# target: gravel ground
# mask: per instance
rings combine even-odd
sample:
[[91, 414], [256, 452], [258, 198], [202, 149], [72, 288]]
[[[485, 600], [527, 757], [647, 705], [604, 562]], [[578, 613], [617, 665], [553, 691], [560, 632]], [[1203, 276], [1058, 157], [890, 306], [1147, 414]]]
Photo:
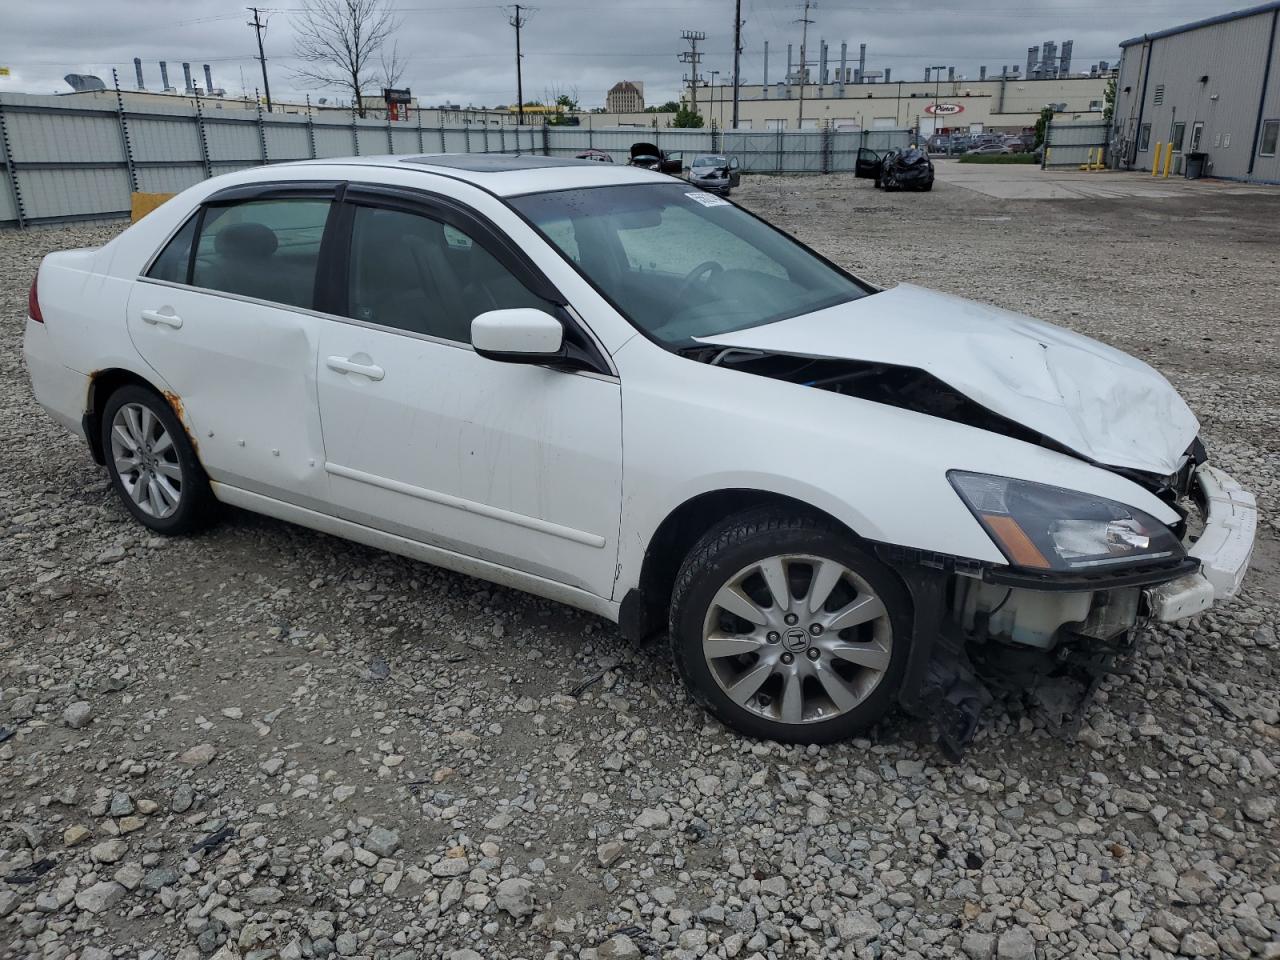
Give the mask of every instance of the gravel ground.
[[739, 199], [876, 282], [916, 281], [1057, 321], [1148, 359], [1174, 380], [1200, 416], [1212, 455], [1260, 495], [1265, 517], [1256, 569], [1238, 600], [1182, 626], [1153, 630], [1130, 675], [1107, 681], [1075, 741], [1059, 739], [1020, 700], [998, 702], [963, 763], [947, 765], [919, 727], [895, 717], [867, 738], [818, 750], [750, 742], [712, 723], [683, 696], [661, 643], [633, 649], [607, 623], [569, 609], [266, 519], [232, 511], [214, 531], [190, 540], [155, 539], [127, 518], [83, 448], [34, 407], [19, 356], [24, 294], [45, 250], [104, 242], [116, 227], [75, 227], [0, 234], [0, 581], [0, 956], [56, 958], [386, 958], [869, 957], [1280, 957], [1280, 681], [1280, 393], [1276, 325], [1280, 192], [1219, 196], [1212, 187], [1170, 200], [1001, 202], [940, 182], [932, 194], [880, 194], [866, 182], [837, 177], [749, 181]]

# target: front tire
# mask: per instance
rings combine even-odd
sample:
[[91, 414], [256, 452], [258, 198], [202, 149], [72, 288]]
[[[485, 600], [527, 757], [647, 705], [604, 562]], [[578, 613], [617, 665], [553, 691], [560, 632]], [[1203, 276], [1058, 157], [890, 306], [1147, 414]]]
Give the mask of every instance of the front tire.
[[903, 678], [910, 641], [911, 619], [908, 597], [897, 577], [830, 520], [798, 512], [765, 507], [733, 517], [708, 532], [689, 553], [676, 579], [670, 614], [670, 635], [676, 667], [696, 701], [728, 726], [753, 737], [795, 743], [827, 743], [847, 738], [873, 725], [892, 708]]
[[148, 388], [130, 384], [109, 395], [101, 418], [101, 438], [111, 482], [126, 509], [148, 529], [167, 536], [192, 532], [207, 525], [213, 517], [216, 504], [209, 487], [209, 483], [186, 432], [167, 400]]

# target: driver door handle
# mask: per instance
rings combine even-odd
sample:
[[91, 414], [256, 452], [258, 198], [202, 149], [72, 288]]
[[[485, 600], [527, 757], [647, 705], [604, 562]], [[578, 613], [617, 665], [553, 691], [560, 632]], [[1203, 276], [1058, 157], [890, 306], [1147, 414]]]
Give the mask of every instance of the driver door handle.
[[355, 373], [366, 377], [374, 381], [380, 381], [385, 377], [385, 371], [380, 366], [355, 362], [345, 357], [331, 356], [327, 358], [326, 364], [330, 369], [340, 373]]
[[182, 319], [169, 308], [163, 308], [159, 311], [151, 310], [142, 310], [140, 315], [142, 320], [151, 325], [165, 325], [176, 329], [182, 327], [183, 323]]

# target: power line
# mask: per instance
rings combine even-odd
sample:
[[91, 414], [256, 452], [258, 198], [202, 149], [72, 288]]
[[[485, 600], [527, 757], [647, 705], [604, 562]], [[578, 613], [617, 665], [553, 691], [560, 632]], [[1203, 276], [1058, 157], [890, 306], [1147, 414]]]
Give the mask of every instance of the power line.
[[267, 24], [261, 22], [259, 7], [248, 7], [253, 12], [254, 18], [248, 25], [254, 28], [257, 40], [258, 52], [258, 60], [261, 67], [266, 104], [268, 113], [272, 113], [272, 103], [262, 38], [262, 34]]

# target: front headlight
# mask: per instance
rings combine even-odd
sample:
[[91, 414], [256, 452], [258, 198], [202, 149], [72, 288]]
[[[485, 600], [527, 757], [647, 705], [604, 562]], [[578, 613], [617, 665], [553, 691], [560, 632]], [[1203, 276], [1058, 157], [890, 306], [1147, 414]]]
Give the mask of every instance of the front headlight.
[[1128, 562], [1151, 561], [1183, 555], [1182, 545], [1170, 529], [1144, 512], [1121, 503], [1086, 493], [1022, 480], [950, 470], [947, 478], [1010, 562], [1021, 568], [1064, 571], [1089, 569]]

